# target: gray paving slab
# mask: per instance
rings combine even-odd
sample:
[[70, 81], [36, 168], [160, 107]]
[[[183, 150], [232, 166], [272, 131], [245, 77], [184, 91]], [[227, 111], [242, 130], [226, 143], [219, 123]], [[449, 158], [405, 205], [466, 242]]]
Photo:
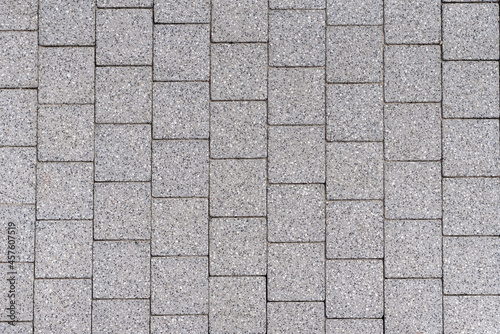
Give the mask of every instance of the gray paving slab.
[[150, 334], [150, 305], [149, 300], [93, 300], [92, 305], [92, 332], [97, 333], [125, 333]]
[[210, 7], [210, 0], [179, 0], [175, 1], [165, 0], [156, 0], [154, 3], [154, 19], [155, 23], [210, 23], [211, 8]]
[[[35, 207], [32, 205], [0, 205], [0, 210], [1, 214], [0, 219], [0, 227], [5, 231], [6, 235], [5, 240], [8, 242], [9, 227], [15, 227], [15, 245], [16, 249], [14, 254], [16, 262], [34, 262], [34, 247], [35, 225]], [[0, 263], [8, 262], [10, 254], [6, 251], [0, 253]]]
[[101, 8], [112, 8], [119, 7], [117, 8], [130, 7], [134, 8], [139, 7], [143, 7], [147, 8], [149, 7], [153, 7], [153, 0], [97, 0], [97, 6]]
[[38, 0], [13, 1], [7, 0], [2, 0], [0, 3], [0, 30], [37, 30], [38, 26]]
[[4, 323], [0, 323], [0, 331], [2, 331], [2, 333], [9, 334], [32, 334], [33, 332], [33, 323], [31, 322], [17, 322], [15, 326], [13, 326], [7, 323], [8, 322], [2, 322]]
[[327, 0], [327, 21], [328, 25], [383, 25], [383, 8], [384, 4], [382, 0]]
[[269, 5], [270, 9], [325, 9], [325, 4], [324, 0], [270, 0]]
[[326, 334], [333, 334], [354, 333], [373, 334], [383, 334], [384, 332], [382, 319], [326, 319]]
[[5, 204], [35, 204], [36, 167], [36, 149], [31, 147], [0, 147], [0, 203]]
[[11, 31], [0, 31], [0, 45], [2, 45], [0, 52], [0, 62], [2, 69], [0, 76], [0, 88], [33, 88], [38, 86], [37, 55], [38, 57], [38, 39], [37, 32]]
[[500, 311], [500, 296], [443, 296], [444, 312], [444, 333], [449, 334], [462, 331], [467, 332], [489, 333], [490, 332], [494, 333], [495, 329], [500, 328], [500, 318], [497, 316]]
[[267, 333], [272, 334], [283, 334], [290, 333], [305, 334], [309, 333], [314, 334], [325, 334], [324, 307], [324, 303], [318, 302], [268, 302], [267, 307], [268, 329]]
[[5, 89], [0, 91], [0, 145], [5, 146], [35, 146], [37, 142], [36, 132], [37, 118], [37, 90], [13, 89]]
[[8, 316], [12, 312], [7, 312], [6, 308], [11, 307], [8, 303], [12, 300], [15, 300], [15, 315], [17, 321], [33, 321], [33, 300], [34, 268], [33, 263], [14, 263], [15, 293], [14, 299], [8, 298], [8, 294], [12, 294], [11, 286], [11, 282], [6, 280], [12, 278], [10, 263], [0, 263], [0, 278], [3, 283], [0, 292], [3, 297], [1, 302], [1, 306], [4, 310], [0, 315], [0, 321], [8, 321], [12, 320]]
[[185, 316], [151, 316], [151, 334], [168, 334], [183, 333], [185, 332], [195, 334], [204, 334], [208, 333], [209, 328], [208, 323], [208, 316], [204, 315], [189, 315]]

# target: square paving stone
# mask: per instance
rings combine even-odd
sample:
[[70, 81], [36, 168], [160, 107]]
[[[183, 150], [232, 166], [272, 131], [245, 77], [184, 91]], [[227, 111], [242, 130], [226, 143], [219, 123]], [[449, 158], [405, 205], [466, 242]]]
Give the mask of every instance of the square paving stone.
[[241, 44], [211, 44], [211, 100], [263, 100], [267, 98], [267, 75], [268, 69], [267, 44], [262, 44], [239, 43]]
[[383, 25], [383, 0], [327, 0], [327, 25]]
[[38, 278], [90, 278], [92, 275], [92, 246], [93, 242], [92, 221], [88, 220], [86, 221], [38, 221], [36, 224], [36, 243], [35, 250], [36, 254], [35, 275]]
[[98, 183], [94, 184], [95, 198], [94, 223], [94, 239], [150, 239], [150, 227], [151, 215], [150, 211], [151, 203], [151, 185], [148, 183], [125, 183]]
[[268, 0], [241, 0], [236, 2], [231, 0], [211, 0], [212, 13], [211, 36], [213, 42], [268, 42]]
[[151, 67], [98, 67], [96, 70], [96, 123], [150, 123], [152, 118], [152, 71]]
[[267, 107], [265, 101], [253, 101], [251, 102], [212, 102], [210, 105], [210, 152], [211, 158], [265, 158], [267, 155]]
[[131, 7], [135, 8], [140, 7], [152, 7], [153, 5], [153, 0], [97, 0], [97, 3], [98, 7], [102, 8], [127, 7]]
[[475, 61], [462, 61], [458, 62], [448, 61], [443, 63], [443, 114], [444, 118], [499, 118], [499, 66], [497, 62]]
[[269, 5], [270, 9], [325, 9], [325, 4], [324, 0], [270, 0]]
[[0, 88], [6, 88], [37, 87], [38, 83], [37, 72], [37, 63], [38, 41], [37, 32], [5, 31], [0, 31], [0, 45], [2, 45], [0, 52], [0, 62], [2, 69], [0, 76]]
[[41, 47], [39, 50], [39, 79], [38, 100], [40, 104], [89, 104], [94, 103], [94, 47]]
[[441, 160], [441, 109], [439, 104], [387, 104], [384, 109], [385, 127], [384, 151], [386, 160]]
[[[151, 295], [151, 314], [156, 315], [173, 314], [178, 315], [187, 314], [191, 315], [198, 314], [208, 314], [208, 262], [207, 257], [155, 257], [151, 259], [152, 269], [151, 275], [152, 279]], [[211, 299], [211, 305], [216, 303]]]
[[103, 125], [97, 124], [95, 131], [95, 181], [151, 181], [151, 126], [146, 124], [128, 125], [109, 124]]
[[384, 238], [383, 203], [380, 201], [335, 201], [328, 202], [326, 210], [327, 214], [327, 237], [326, 254], [327, 258], [384, 258]]
[[309, 185], [270, 185], [267, 192], [268, 216], [268, 240], [271, 242], [300, 242], [325, 241], [325, 233], [324, 229], [325, 225], [325, 188], [323, 184], [311, 184]]
[[443, 300], [444, 308], [444, 334], [461, 333], [494, 333], [500, 326], [500, 317], [497, 316], [500, 314], [500, 296], [444, 296]]
[[210, 110], [209, 83], [201, 82], [155, 82], [153, 86], [153, 137], [156, 139], [196, 139], [209, 138], [209, 118]]
[[498, 269], [500, 266], [500, 239], [497, 237], [445, 237], [443, 240], [443, 270], [444, 294], [500, 294], [500, 275], [498, 275]]
[[448, 235], [500, 235], [500, 180], [493, 178], [445, 178], [443, 181], [443, 234]]
[[499, 8], [498, 4], [488, 3], [482, 4], [444, 4], [442, 9], [443, 51], [443, 60], [485, 59], [498, 60], [499, 56]]
[[324, 124], [325, 108], [324, 70], [321, 68], [269, 68], [269, 95], [268, 99], [269, 109], [269, 123], [274, 125], [277, 124], [292, 124], [313, 125]]
[[164, 141], [153, 141], [153, 173], [152, 192], [154, 197], [207, 197], [209, 186], [209, 144], [207, 140], [166, 140]]
[[151, 316], [151, 334], [170, 334], [183, 333], [200, 334], [204, 334], [208, 333], [209, 329], [208, 322], [208, 316], [202, 315], [188, 315], [184, 316]]
[[14, 233], [8, 228], [14, 228], [15, 246], [15, 262], [34, 262], [34, 245], [35, 223], [35, 207], [32, 205], [0, 205], [0, 210], [1, 214], [0, 219], [0, 227], [5, 232], [3, 239], [5, 243], [5, 250], [0, 253], [0, 263], [9, 261], [7, 252], [8, 240], [9, 240], [8, 233]]
[[38, 109], [38, 161], [92, 161], [94, 158], [94, 105], [61, 105], [45, 106], [41, 105]]
[[499, 123], [499, 120], [477, 120], [455, 119], [455, 120], [443, 120], [443, 174], [446, 176], [500, 176], [500, 171]]
[[38, 12], [38, 1], [36, 0], [13, 1], [9, 0], [2, 0], [0, 3], [0, 30], [36, 30], [38, 24], [37, 20]]
[[5, 204], [35, 204], [36, 166], [36, 148], [26, 147], [27, 148], [15, 147], [2, 147], [0, 150], [0, 203]]
[[385, 225], [385, 276], [397, 278], [437, 278], [442, 276], [442, 265], [441, 261], [442, 257], [441, 238], [441, 221], [437, 220], [425, 221], [420, 220], [404, 221], [386, 220]]
[[326, 116], [327, 118], [326, 137], [328, 141], [383, 141], [383, 87], [379, 84], [336, 84], [334, 85], [327, 85], [326, 90], [327, 98], [326, 103]]
[[[16, 321], [33, 321], [33, 294], [34, 272], [34, 267], [33, 263], [14, 263], [13, 271], [17, 273], [14, 275], [15, 283], [15, 311]], [[11, 299], [7, 297], [12, 287], [11, 282], [7, 280], [12, 278], [13, 274], [9, 274], [12, 270], [11, 264], [7, 263], [0, 263], [0, 279], [3, 284], [0, 289], [2, 297], [1, 303], [2, 311], [0, 315], [0, 321], [8, 321], [12, 320], [7, 316], [12, 313], [6, 310], [7, 307], [11, 307], [8, 304]]]
[[324, 126], [305, 127], [307, 126], [279, 126], [274, 127], [269, 127], [268, 170], [269, 183], [321, 183], [325, 182], [325, 163], [324, 158], [325, 146], [324, 142], [325, 134]]
[[210, 221], [210, 276], [225, 275], [235, 276], [250, 275], [266, 275], [267, 246], [266, 233], [267, 231], [265, 218], [215, 218]]
[[327, 58], [326, 67], [327, 81], [336, 83], [383, 82], [383, 31], [381, 27], [373, 27], [352, 26], [346, 27], [337, 26], [335, 27], [327, 27]]
[[325, 330], [324, 311], [324, 304], [320, 302], [271, 302], [267, 304], [268, 332], [270, 334], [285, 334], [289, 333], [304, 334], [324, 334]]
[[384, 282], [383, 273], [383, 260], [331, 260], [326, 262], [326, 318], [381, 318], [383, 315], [384, 304], [383, 297], [383, 286]]
[[325, 277], [324, 273], [325, 267], [325, 252], [323, 243], [284, 243], [280, 244], [269, 244], [268, 253], [268, 277], [268, 301], [323, 301], [325, 296]]
[[414, 0], [401, 2], [397, 0], [388, 0], [384, 3], [385, 9], [385, 20], [384, 24], [385, 32], [385, 42], [388, 44], [435, 44], [440, 43], [441, 37], [441, 0], [428, 0], [422, 1]]
[[34, 323], [35, 333], [66, 333], [71, 334], [91, 332], [92, 284], [90, 279], [45, 279], [35, 281], [35, 290], [34, 310], [35, 316]]
[[269, 66], [325, 66], [325, 13], [323, 10], [281, 11], [276, 10], [269, 13]]
[[33, 332], [33, 323], [31, 322], [16, 322], [14, 327], [7, 322], [2, 322], [4, 323], [0, 323], [0, 331], [5, 334], [32, 334]]
[[208, 255], [208, 200], [200, 198], [171, 198], [167, 199], [154, 199], [152, 209], [152, 254], [163, 256], [176, 256], [183, 255], [187, 256], [198, 255]]
[[76, 0], [71, 1], [63, 0], [39, 0], [39, 31], [40, 45], [66, 45], [64, 46], [75, 45], [82, 46], [95, 44], [95, 2], [86, 0]]
[[394, 45], [385, 47], [384, 57], [385, 81], [385, 102], [441, 102], [441, 50], [439, 45]]
[[386, 163], [385, 174], [385, 217], [389, 219], [440, 219], [442, 214], [441, 203], [441, 164], [438, 162], [391, 162]]
[[381, 319], [326, 319], [326, 334], [340, 334], [351, 333], [374, 334], [384, 334], [383, 323], [384, 321]]
[[382, 143], [338, 143], [328, 143], [326, 156], [327, 164], [327, 172], [326, 189], [327, 199], [383, 199], [383, 150]]
[[36, 133], [37, 111], [37, 91], [22, 89], [17, 90], [13, 89], [0, 90], [0, 146], [35, 146], [37, 141]]
[[178, 0], [174, 1], [166, 0], [156, 0], [154, 3], [154, 23], [210, 23], [210, 0]]
[[193, 80], [205, 81], [209, 81], [210, 51], [210, 33], [208, 24], [195, 24], [191, 25], [155, 25], [154, 30], [154, 55], [153, 59], [154, 81], [195, 81]]
[[210, 216], [266, 216], [266, 160], [260, 159], [254, 159], [238, 160], [210, 160]]
[[440, 279], [419, 279], [401, 280], [391, 279], [385, 281], [385, 334], [416, 333], [442, 333], [442, 283]]
[[150, 241], [94, 241], [93, 264], [93, 298], [150, 298]]
[[152, 9], [97, 9], [96, 54], [96, 61], [98, 65], [152, 65], [153, 39], [152, 33], [153, 29], [152, 14]]
[[92, 325], [92, 331], [95, 333], [125, 333], [150, 334], [150, 304], [149, 300], [93, 300]]
[[210, 277], [210, 309], [209, 313], [210, 333], [218, 334], [231, 333], [266, 333], [266, 283], [264, 277]]

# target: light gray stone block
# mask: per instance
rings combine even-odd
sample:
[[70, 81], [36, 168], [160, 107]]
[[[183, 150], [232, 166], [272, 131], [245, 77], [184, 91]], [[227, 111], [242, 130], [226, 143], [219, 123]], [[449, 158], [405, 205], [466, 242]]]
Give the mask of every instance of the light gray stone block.
[[37, 90], [18, 90], [10, 89], [0, 90], [0, 145], [5, 146], [35, 146], [37, 142], [36, 128], [37, 106]]
[[[13, 269], [16, 274], [10, 274], [12, 270], [11, 264], [7, 263], [0, 263], [0, 279], [3, 283], [0, 289], [1, 296], [3, 296], [1, 302], [2, 311], [0, 315], [0, 321], [12, 321], [8, 316], [12, 312], [5, 309], [10, 306], [8, 303], [13, 300], [15, 300], [15, 311], [16, 321], [33, 321], [33, 296], [34, 268], [33, 263], [14, 263]], [[7, 279], [11, 279], [14, 275], [15, 283], [15, 295], [12, 299], [7, 296], [11, 293], [11, 281], [7, 281]]]
[[38, 41], [37, 32], [5, 31], [0, 31], [0, 45], [2, 45], [0, 52], [0, 65], [2, 69], [0, 76], [0, 88], [32, 88], [38, 86], [37, 56], [38, 52]]
[[156, 0], [154, 3], [154, 16], [155, 23], [210, 23], [210, 17], [211, 13], [210, 8], [210, 0], [179, 0], [175, 1], [165, 0]]
[[95, 333], [125, 333], [150, 334], [150, 304], [149, 300], [93, 300], [92, 321], [92, 331]]
[[329, 334], [359, 333], [366, 334], [384, 334], [383, 323], [383, 319], [326, 319], [326, 333]]
[[102, 8], [127, 7], [134, 7], [132, 8], [141, 7], [152, 7], [153, 5], [153, 0], [97, 0], [97, 3], [98, 7]]
[[4, 323], [0, 323], [0, 331], [5, 334], [32, 334], [33, 332], [33, 323], [31, 322], [16, 322], [15, 326], [10, 325], [8, 322], [2, 322]]
[[271, 302], [267, 304], [267, 309], [268, 329], [267, 333], [272, 334], [284, 334], [288, 333], [305, 334], [324, 334], [325, 329], [324, 312], [324, 304], [319, 302]]
[[[34, 245], [35, 223], [35, 207], [32, 205], [0, 205], [0, 227], [4, 231], [4, 235], [3, 239], [5, 243], [5, 250], [0, 253], [0, 263], [8, 262], [9, 260], [13, 260], [16, 262], [34, 262]], [[8, 253], [8, 240], [12, 239], [7, 236], [13, 236], [15, 241], [15, 254], [9, 254]], [[15, 229], [9, 229], [9, 227], [15, 227]], [[13, 230], [16, 232], [9, 232]], [[14, 258], [10, 257], [14, 255]]]
[[0, 147], [0, 203], [5, 204], [35, 204], [36, 166], [36, 149], [29, 147]]
[[383, 0], [327, 0], [327, 21], [328, 25], [383, 25]]
[[208, 323], [208, 316], [202, 315], [194, 315], [192, 316], [189, 315], [185, 316], [151, 316], [151, 334], [170, 334], [181, 333], [204, 334], [208, 333], [209, 328]]
[[269, 7], [272, 9], [325, 9], [325, 4], [324, 0], [269, 0]]
[[9, 0], [2, 0], [0, 3], [0, 30], [36, 30], [38, 24], [37, 20], [38, 16], [38, 1], [36, 0], [13, 1]]
[[444, 296], [444, 333], [449, 334], [462, 332], [467, 333], [494, 333], [500, 326], [500, 317], [497, 316], [500, 312], [500, 296]]

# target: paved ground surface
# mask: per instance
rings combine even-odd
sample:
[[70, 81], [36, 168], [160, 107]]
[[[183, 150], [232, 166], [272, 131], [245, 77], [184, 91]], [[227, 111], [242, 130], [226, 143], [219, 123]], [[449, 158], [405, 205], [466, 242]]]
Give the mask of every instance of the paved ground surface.
[[139, 0], [0, 0], [0, 247], [1, 333], [145, 333], [436, 334], [500, 334], [499, 8], [497, 1], [445, 2], [429, 0]]

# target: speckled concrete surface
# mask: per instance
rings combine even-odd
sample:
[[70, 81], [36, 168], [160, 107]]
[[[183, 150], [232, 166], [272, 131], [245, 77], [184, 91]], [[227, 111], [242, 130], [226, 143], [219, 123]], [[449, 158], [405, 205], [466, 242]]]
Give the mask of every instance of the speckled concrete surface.
[[0, 0], [0, 334], [498, 334], [500, 330], [500, 161], [499, 0]]

